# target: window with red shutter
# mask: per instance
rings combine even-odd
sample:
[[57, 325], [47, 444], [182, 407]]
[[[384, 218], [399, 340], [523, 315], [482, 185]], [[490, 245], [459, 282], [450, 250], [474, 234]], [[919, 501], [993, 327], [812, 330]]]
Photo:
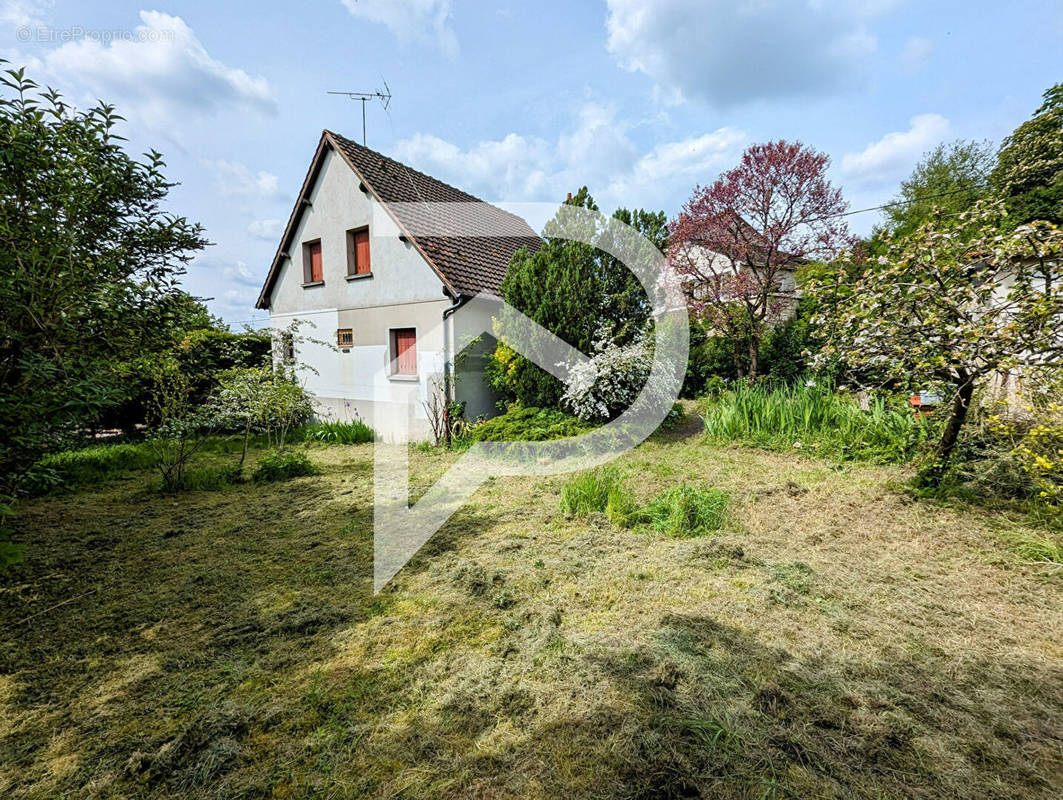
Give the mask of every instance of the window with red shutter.
[[354, 232], [355, 274], [367, 274], [371, 273], [370, 258], [369, 235], [368, 228]]
[[321, 242], [318, 240], [312, 242], [304, 243], [303, 247], [304, 265], [304, 283], [314, 283], [323, 282], [323, 270]]
[[311, 273], [311, 282], [318, 282], [323, 281], [322, 252], [320, 241], [310, 244]]
[[392, 329], [392, 341], [393, 374], [400, 375], [417, 375], [416, 334], [415, 329], [411, 328]]
[[346, 234], [347, 240], [347, 275], [348, 279], [367, 276], [371, 275], [369, 228], [349, 229]]

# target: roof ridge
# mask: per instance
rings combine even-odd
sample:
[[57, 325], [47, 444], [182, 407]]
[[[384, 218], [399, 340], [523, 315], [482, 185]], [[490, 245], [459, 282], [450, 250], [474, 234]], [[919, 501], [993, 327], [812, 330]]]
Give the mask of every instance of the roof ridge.
[[386, 154], [368, 147], [326, 128], [325, 133], [339, 140], [344, 144], [367, 152], [380, 157], [430, 181], [441, 185], [459, 194], [465, 195], [473, 201], [480, 202], [486, 202], [469, 193], [406, 164]]
[[[338, 140], [343, 144], [378, 156], [401, 167], [407, 171], [448, 189], [460, 195], [464, 195], [468, 200], [463, 202], [471, 202], [482, 203], [516, 219], [524, 221], [518, 214], [507, 210], [495, 204], [475, 196], [470, 193], [394, 158], [382, 152], [368, 147], [329, 129], [324, 129], [324, 133]], [[455, 202], [453, 201], [431, 201], [435, 202]], [[429, 202], [422, 199], [422, 202]]]

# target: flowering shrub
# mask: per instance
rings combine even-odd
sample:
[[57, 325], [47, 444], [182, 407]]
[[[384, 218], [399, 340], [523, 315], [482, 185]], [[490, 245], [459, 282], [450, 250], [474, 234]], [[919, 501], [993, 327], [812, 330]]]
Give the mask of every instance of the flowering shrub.
[[1056, 503], [1063, 502], [1063, 425], [1057, 421], [1053, 423], [1036, 425], [1028, 431], [1015, 450], [1024, 471], [1029, 474], [1035, 486], [1039, 498], [1047, 502]]
[[594, 346], [594, 353], [589, 360], [571, 369], [569, 385], [562, 398], [562, 403], [581, 419], [586, 421], [608, 419], [627, 408], [639, 394], [649, 374], [653, 360], [653, 349], [645, 336], [629, 345], [621, 346], [612, 341], [603, 331], [599, 331]]

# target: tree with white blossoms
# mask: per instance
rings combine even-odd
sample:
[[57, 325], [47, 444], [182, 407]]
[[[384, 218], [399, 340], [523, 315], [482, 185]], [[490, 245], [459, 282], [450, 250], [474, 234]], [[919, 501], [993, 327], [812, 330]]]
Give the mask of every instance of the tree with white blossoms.
[[605, 330], [599, 329], [593, 345], [593, 356], [571, 369], [567, 388], [562, 397], [562, 404], [568, 407], [579, 418], [587, 421], [609, 419], [630, 406], [641, 391], [649, 375], [653, 361], [653, 348], [644, 334], [629, 345], [618, 345]]
[[965, 213], [949, 215], [939, 210], [911, 236], [888, 242], [888, 253], [852, 276], [842, 269], [811, 287], [823, 303], [814, 321], [826, 343], [816, 358], [821, 362], [837, 359], [849, 368], [914, 387], [929, 384], [948, 388], [952, 395], [947, 419], [937, 449], [935, 467], [929, 474], [931, 482], [940, 480], [952, 454], [976, 390], [994, 373], [1017, 369], [1029, 372], [1063, 366], [1063, 231], [1047, 222], [1031, 222], [1004, 235], [1005, 206], [998, 201], [984, 200]]

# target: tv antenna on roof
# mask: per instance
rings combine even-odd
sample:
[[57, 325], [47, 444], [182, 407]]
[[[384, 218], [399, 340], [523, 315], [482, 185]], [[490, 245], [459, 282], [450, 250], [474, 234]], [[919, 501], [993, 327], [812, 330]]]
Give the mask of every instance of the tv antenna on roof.
[[353, 100], [360, 100], [362, 104], [363, 138], [363, 146], [366, 146], [366, 102], [379, 98], [385, 111], [388, 109], [392, 96], [386, 81], [382, 79], [384, 84], [384, 90], [366, 93], [360, 92], [334, 91], [328, 91], [327, 94], [339, 95], [343, 95]]

